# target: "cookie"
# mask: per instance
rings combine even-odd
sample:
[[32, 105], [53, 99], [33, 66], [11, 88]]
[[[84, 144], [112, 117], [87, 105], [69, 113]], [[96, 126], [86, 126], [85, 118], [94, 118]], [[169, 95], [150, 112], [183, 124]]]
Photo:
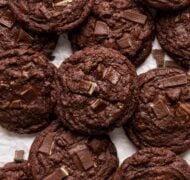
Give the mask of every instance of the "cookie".
[[7, 4], [7, 0], [0, 0], [0, 7], [5, 6]]
[[38, 32], [52, 32], [61, 34], [62, 33], [72, 29], [76, 27], [83, 22], [88, 15], [89, 14], [94, 2], [94, 0], [52, 0], [44, 1], [38, 0], [27, 2], [29, 1], [23, 0], [10, 0], [9, 3], [11, 9], [14, 13], [18, 20], [22, 22], [25, 27], [27, 27], [32, 30]]
[[153, 36], [154, 32], [154, 23], [151, 15], [148, 10], [137, 4], [132, 0], [95, 0], [95, 4], [92, 11], [91, 15], [83, 25], [69, 34], [72, 45], [73, 50], [77, 50], [82, 49], [87, 46], [91, 46], [99, 44], [105, 47], [112, 48], [120, 51], [124, 55], [128, 57], [131, 61], [131, 62], [137, 66], [144, 62], [147, 57], [151, 52]]
[[143, 179], [150, 180], [169, 180], [180, 179], [189, 180], [190, 176], [190, 167], [185, 160], [184, 160], [180, 157], [175, 155], [175, 153], [163, 148], [146, 148], [144, 149], [139, 151], [130, 157], [125, 160], [115, 174], [111, 179], [112, 180], [125, 180], [123, 179], [130, 180], [134, 179], [137, 180]]
[[165, 51], [174, 59], [181, 64], [190, 67], [190, 23], [189, 25], [190, 17], [190, 8], [185, 9], [185, 10], [174, 13], [160, 14], [158, 18], [157, 25], [157, 37], [160, 44]]
[[29, 157], [29, 161], [31, 165], [32, 173], [35, 180], [41, 180], [64, 179], [73, 180], [81, 178], [87, 180], [105, 180], [113, 174], [118, 166], [118, 160], [116, 151], [115, 147], [111, 141], [108, 136], [94, 137], [83, 136], [72, 133], [63, 127], [60, 123], [55, 121], [54, 123], [50, 125], [47, 129], [41, 132], [34, 141], [32, 145]]
[[16, 20], [11, 12], [6, 5], [1, 7], [1, 0], [0, 2], [0, 40], [1, 38], [0, 45], [0, 52], [10, 49], [23, 47], [27, 47], [32, 48], [36, 51], [38, 51], [43, 53], [50, 58], [52, 53], [55, 48], [58, 38], [58, 36], [49, 34], [38, 34], [32, 33], [28, 31], [21, 27], [21, 26]]
[[59, 118], [65, 126], [74, 131], [87, 134], [101, 134], [120, 126], [128, 120], [134, 112], [136, 105], [136, 93], [137, 89], [135, 68], [128, 60], [125, 56], [114, 50], [98, 46], [87, 48], [83, 50], [76, 52], [63, 62], [58, 71], [59, 77], [58, 99], [57, 114]]
[[145, 4], [153, 8], [155, 8], [161, 10], [178, 10], [188, 6], [190, 3], [190, 1], [188, 0], [137, 0], [137, 1]]
[[0, 125], [8, 130], [13, 131], [19, 133], [33, 133], [38, 131], [45, 127], [49, 124], [51, 116], [56, 101], [55, 92], [55, 88], [56, 70], [54, 66], [48, 62], [47, 58], [41, 54], [35, 52], [31, 50], [19, 49], [14, 49], [0, 54]]
[[31, 169], [30, 171], [29, 165], [27, 161], [26, 161], [22, 163], [9, 163], [4, 166], [5, 167], [0, 168], [0, 179], [3, 180], [32, 180]]
[[138, 148], [151, 147], [164, 147], [169, 149], [177, 153], [181, 153], [190, 148], [190, 130], [189, 132], [190, 124], [190, 77], [183, 71], [179, 69], [175, 68], [157, 68], [149, 71], [139, 76], [139, 104], [134, 116], [132, 119], [125, 127], [126, 132], [128, 136], [132, 141]]

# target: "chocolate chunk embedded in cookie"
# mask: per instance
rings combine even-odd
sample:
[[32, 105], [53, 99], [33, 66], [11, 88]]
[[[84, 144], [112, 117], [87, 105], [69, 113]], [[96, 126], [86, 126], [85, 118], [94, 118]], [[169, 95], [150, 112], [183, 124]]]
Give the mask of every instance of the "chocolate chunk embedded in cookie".
[[136, 66], [141, 64], [147, 57], [151, 51], [154, 29], [154, 23], [151, 15], [148, 10], [142, 7], [137, 4], [132, 0], [95, 0], [95, 4], [91, 14], [87, 21], [82, 26], [70, 33], [70, 37], [73, 49], [76, 50], [83, 49], [84, 47], [96, 45], [98, 44], [106, 47], [111, 48], [118, 50], [123, 54], [129, 58]]
[[130, 157], [125, 160], [117, 171], [111, 179], [112, 180], [166, 180], [178, 180], [182, 179], [185, 180], [189, 180], [190, 176], [190, 166], [180, 157], [175, 155], [175, 153], [163, 148], [146, 148], [144, 149], [139, 151]]
[[31, 171], [29, 165], [27, 161], [20, 163], [9, 163], [4, 166], [5, 167], [0, 168], [0, 179], [3, 180], [31, 180], [33, 179], [31, 173]]
[[45, 1], [37, 0], [33, 1], [19, 0], [10, 0], [9, 3], [11, 9], [14, 13], [18, 20], [22, 22], [25, 27], [38, 32], [52, 32], [59, 33], [59, 34], [72, 29], [81, 24], [88, 15], [89, 14], [94, 2], [94, 0], [51, 0]]
[[32, 173], [35, 180], [41, 180], [64, 179], [69, 179], [73, 180], [81, 178], [87, 180], [105, 180], [109, 178], [118, 167], [118, 160], [116, 150], [113, 144], [108, 136], [94, 137], [83, 136], [74, 134], [67, 130], [58, 122], [55, 122], [45, 130], [40, 133], [35, 140], [32, 145], [29, 157], [29, 162], [31, 163]]
[[188, 6], [190, 3], [190, 1], [188, 0], [137, 0], [137, 1], [145, 4], [151, 7], [161, 10], [178, 10]]
[[190, 18], [190, 8], [186, 8], [188, 9], [174, 13], [160, 14], [158, 18], [157, 25], [157, 37], [160, 44], [168, 53], [174, 59], [181, 64], [190, 67], [190, 22], [189, 24]]
[[2, 6], [4, 7], [0, 7], [0, 40], [1, 38], [0, 45], [0, 52], [10, 49], [23, 47], [26, 48], [32, 48], [36, 51], [43, 52], [46, 56], [50, 57], [52, 53], [55, 48], [58, 38], [58, 36], [49, 34], [38, 34], [32, 33], [21, 27], [21, 26], [16, 20], [13, 14], [8, 8], [7, 6]]
[[63, 124], [72, 130], [88, 134], [101, 134], [111, 130], [115, 127], [121, 126], [124, 123], [126, 123], [133, 113], [136, 106], [136, 93], [137, 89], [135, 68], [128, 60], [125, 56], [114, 50], [98, 46], [90, 48], [88, 48], [77, 52], [63, 62], [59, 69], [59, 96], [57, 108], [57, 113]]
[[139, 104], [136, 112], [132, 120], [125, 127], [128, 136], [136, 146], [140, 148], [147, 147], [164, 147], [169, 149], [177, 153], [181, 153], [190, 148], [190, 130], [189, 132], [190, 124], [190, 76], [183, 71], [178, 69], [172, 68], [158, 68], [150, 71], [139, 76]]
[[55, 86], [56, 70], [54, 66], [49, 63], [46, 57], [42, 55], [31, 50], [19, 49], [14, 49], [0, 54], [0, 125], [8, 130], [13, 131], [19, 133], [33, 133], [38, 131], [45, 127], [49, 124], [51, 115], [56, 101], [55, 93]]

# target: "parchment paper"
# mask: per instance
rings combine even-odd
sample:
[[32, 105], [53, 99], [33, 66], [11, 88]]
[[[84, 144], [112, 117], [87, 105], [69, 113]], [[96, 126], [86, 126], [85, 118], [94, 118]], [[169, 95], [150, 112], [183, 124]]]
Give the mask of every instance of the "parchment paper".
[[[4, 129], [0, 128], [0, 166], [1, 166], [6, 163], [9, 162], [13, 161], [14, 155], [15, 150], [25, 150], [26, 154], [25, 155], [25, 159], [29, 158], [28, 157], [28, 153], [31, 145], [35, 137], [35, 135], [20, 135], [10, 132], [9, 132]], [[121, 164], [123, 160], [130, 156], [137, 151], [137, 150], [128, 139], [124, 133], [123, 129], [119, 128], [110, 133], [110, 135], [113, 141], [116, 146], [118, 152], [118, 156]], [[62, 62], [66, 58], [72, 53], [69, 42], [66, 35], [62, 35], [60, 38], [56, 48], [53, 54], [56, 57], [53, 63], [58, 67]], [[156, 67], [156, 63], [151, 54], [149, 57], [143, 65], [137, 69], [137, 73], [140, 74]], [[190, 165], [190, 150], [185, 153], [181, 155]], [[157, 41], [155, 40], [153, 44], [153, 49], [160, 48], [160, 47]]]

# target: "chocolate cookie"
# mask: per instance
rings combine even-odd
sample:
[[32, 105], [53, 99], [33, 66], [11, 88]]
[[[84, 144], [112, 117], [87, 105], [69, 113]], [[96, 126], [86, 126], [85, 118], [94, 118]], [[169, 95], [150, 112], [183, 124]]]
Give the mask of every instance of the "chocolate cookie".
[[81, 136], [74, 134], [67, 130], [58, 122], [55, 122], [45, 130], [40, 133], [35, 140], [32, 145], [29, 157], [29, 161], [31, 164], [32, 173], [35, 180], [41, 180], [64, 179], [73, 180], [81, 178], [87, 180], [105, 180], [114, 173], [118, 166], [118, 160], [116, 150], [113, 144], [108, 136], [95, 137]]
[[26, 161], [22, 163], [9, 163], [4, 166], [5, 167], [0, 168], [0, 179], [3, 180], [32, 180], [31, 169], [30, 171], [29, 165], [27, 161]]
[[151, 7], [162, 10], [178, 10], [183, 8], [189, 5], [190, 3], [190, 1], [188, 0], [137, 0], [137, 1], [145, 4]]
[[179, 69], [171, 68], [158, 68], [150, 71], [139, 76], [139, 104], [136, 112], [134, 116], [130, 122], [125, 127], [127, 134], [132, 141], [136, 146], [140, 148], [147, 147], [164, 147], [169, 149], [177, 153], [181, 153], [190, 148], [190, 82], [190, 76], [183, 71]]
[[183, 65], [188, 66], [189, 68], [190, 64], [190, 16], [190, 8], [188, 8], [180, 12], [168, 14], [160, 14], [158, 18], [157, 27], [157, 37], [162, 48], [166, 50], [170, 56]]
[[85, 23], [79, 28], [70, 33], [70, 37], [73, 49], [76, 50], [81, 49], [87, 46], [91, 46], [99, 44], [106, 47], [112, 48], [118, 50], [123, 54], [129, 58], [136, 66], [140, 65], [147, 57], [151, 52], [153, 36], [154, 28], [154, 23], [151, 15], [148, 10], [138, 5], [132, 0], [95, 0], [95, 4], [92, 11], [91, 15]]
[[0, 40], [1, 38], [0, 45], [0, 52], [10, 49], [23, 47], [27, 47], [32, 48], [36, 51], [39, 51], [50, 57], [52, 53], [52, 52], [55, 48], [58, 38], [58, 36], [49, 34], [42, 34], [44, 35], [39, 34], [35, 34], [28, 31], [22, 28], [16, 21], [13, 15], [9, 9], [8, 10], [7, 6], [2, 6], [1, 8], [1, 0], [0, 2]]
[[175, 155], [175, 153], [163, 148], [148, 148], [141, 150], [125, 160], [115, 174], [111, 179], [112, 180], [165, 180], [189, 180], [190, 178], [190, 166], [180, 157]]
[[28, 28], [38, 32], [54, 32], [59, 33], [59, 34], [72, 29], [82, 23], [87, 16], [89, 14], [94, 2], [94, 0], [51, 0], [45, 1], [37, 0], [33, 1], [19, 0], [10, 0], [9, 3], [11, 9], [15, 14], [18, 20], [22, 22]]
[[0, 0], [0, 7], [3, 6], [5, 6], [7, 4], [7, 0]]
[[42, 55], [31, 50], [18, 49], [14, 49], [0, 54], [0, 125], [8, 130], [13, 131], [19, 133], [33, 133], [38, 131], [45, 127], [49, 124], [51, 115], [55, 104], [55, 80], [56, 76], [55, 67], [49, 63], [47, 59]]
[[87, 134], [99, 134], [104, 133], [116, 127], [120, 126], [128, 120], [134, 112], [136, 105], [136, 74], [134, 66], [130, 63], [126, 57], [114, 50], [98, 46], [85, 49], [77, 52], [63, 62], [59, 69], [59, 98], [57, 108], [57, 113], [63, 124], [72, 130]]

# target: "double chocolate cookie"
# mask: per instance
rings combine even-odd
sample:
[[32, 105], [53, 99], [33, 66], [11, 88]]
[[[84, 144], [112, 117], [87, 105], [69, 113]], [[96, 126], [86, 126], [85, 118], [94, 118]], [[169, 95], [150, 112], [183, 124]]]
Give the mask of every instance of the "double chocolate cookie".
[[28, 31], [22, 28], [18, 22], [17, 22], [12, 13], [5, 4], [6, 3], [0, 1], [0, 48], [0, 52], [10, 49], [23, 47], [26, 48], [32, 48], [36, 51], [43, 52], [46, 56], [50, 57], [52, 53], [52, 52], [55, 48], [58, 38], [58, 36], [49, 34], [35, 34]]
[[91, 46], [99, 44], [106, 47], [112, 48], [118, 50], [123, 54], [129, 58], [136, 66], [141, 64], [147, 57], [151, 51], [154, 29], [154, 23], [151, 15], [148, 10], [137, 4], [132, 0], [95, 0], [92, 12], [90, 16], [84, 24], [79, 28], [70, 33], [70, 37], [73, 49], [76, 50], [81, 49], [87, 46]]
[[31, 169], [30, 171], [29, 165], [27, 161], [20, 163], [9, 163], [4, 166], [5, 167], [0, 168], [0, 179], [3, 180], [31, 180], [33, 179], [31, 173]]
[[148, 148], [139, 151], [132, 156], [125, 160], [115, 174], [111, 179], [112, 180], [178, 180], [182, 179], [185, 180], [189, 180], [190, 178], [190, 166], [181, 157], [177, 156], [172, 152], [163, 148]]
[[13, 131], [19, 133], [33, 133], [38, 131], [45, 127], [49, 124], [54, 105], [56, 101], [55, 93], [55, 86], [56, 70], [54, 66], [49, 63], [45, 56], [42, 55], [31, 50], [19, 49], [14, 49], [0, 54], [0, 125], [8, 130]]
[[127, 134], [132, 141], [136, 146], [140, 148], [147, 147], [164, 147], [169, 149], [177, 153], [181, 153], [190, 148], [190, 76], [183, 71], [178, 69], [172, 68], [158, 68], [150, 71], [139, 76], [139, 104], [136, 113], [132, 119], [125, 127]]
[[145, 4], [151, 7], [162, 10], [178, 10], [183, 8], [189, 5], [190, 3], [190, 1], [188, 0], [137, 0], [137, 1]]
[[74, 180], [78, 179], [93, 180], [105, 180], [109, 178], [118, 167], [118, 160], [116, 150], [114, 146], [108, 136], [94, 137], [81, 136], [76, 134], [74, 134], [67, 130], [58, 122], [55, 122], [45, 130], [40, 133], [35, 140], [32, 145], [29, 157], [29, 161], [31, 165], [32, 170], [32, 174], [35, 180], [44, 180], [63, 179]]
[[25, 26], [32, 30], [39, 32], [51, 32], [62, 33], [69, 30], [74, 28], [83, 22], [84, 20], [90, 12], [91, 9], [93, 5], [94, 0], [51, 0], [45, 1], [37, 0], [33, 1], [19, 0], [9, 0], [9, 4], [11, 9], [14, 13], [18, 20], [22, 22]]
[[157, 37], [162, 48], [166, 50], [170, 56], [178, 62], [183, 65], [190, 67], [190, 16], [190, 8], [185, 9], [185, 10], [174, 13], [163, 13], [158, 16], [157, 29]]
[[136, 78], [137, 77], [134, 66], [130, 63], [126, 57], [122, 55], [117, 51], [98, 46], [89, 48], [76, 52], [61, 65], [59, 69], [59, 89], [57, 112], [59, 118], [65, 126], [72, 130], [87, 134], [101, 134], [113, 129], [115, 127], [120, 126], [128, 120], [134, 112], [136, 105], [136, 93], [137, 89]]

